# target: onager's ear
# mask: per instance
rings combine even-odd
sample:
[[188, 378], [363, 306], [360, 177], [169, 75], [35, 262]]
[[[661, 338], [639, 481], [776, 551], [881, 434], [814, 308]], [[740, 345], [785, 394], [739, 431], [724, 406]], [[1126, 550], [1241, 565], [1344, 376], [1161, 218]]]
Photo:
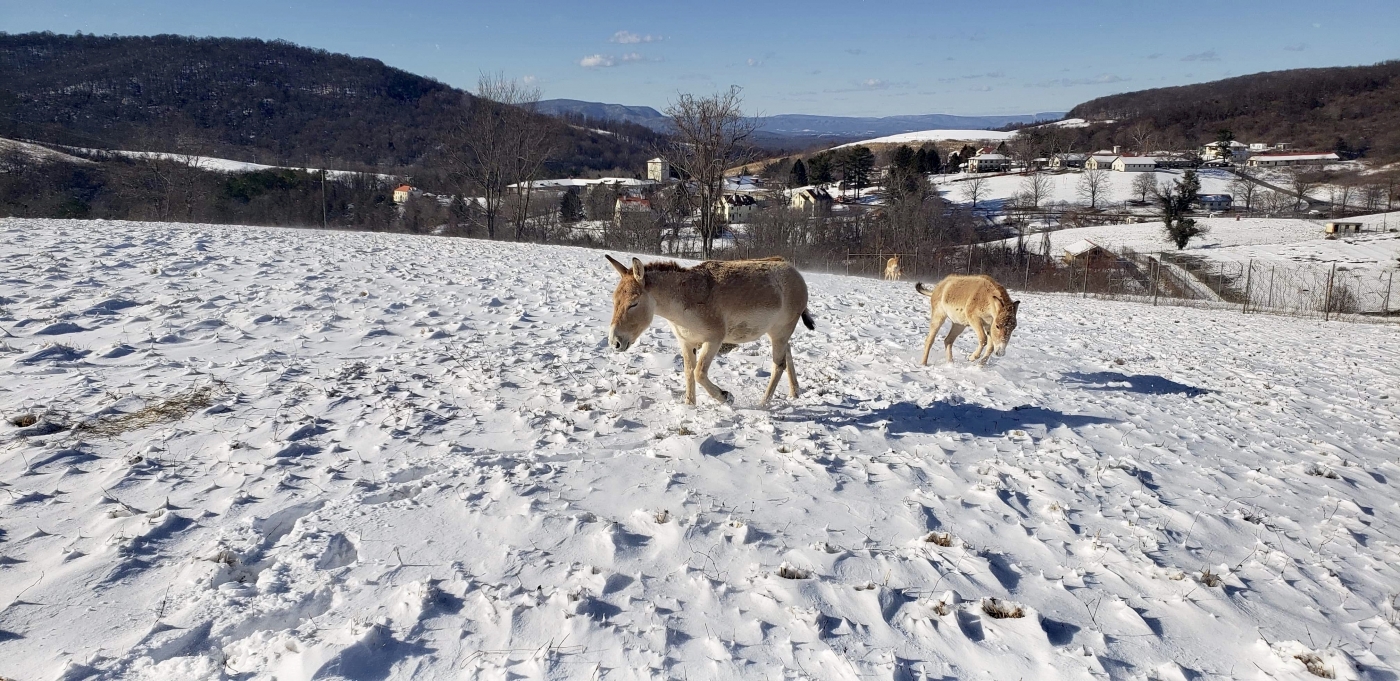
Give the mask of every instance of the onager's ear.
[[1019, 309], [1019, 305], [1021, 301], [1013, 301], [1012, 304], [1012, 310], [1014, 314]]
[[645, 284], [644, 279], [645, 271], [644, 266], [640, 260], [634, 257], [632, 261], [632, 267], [631, 272], [639, 284]]
[[624, 265], [610, 256], [611, 255], [604, 254], [607, 260], [620, 275], [626, 276], [631, 271]]

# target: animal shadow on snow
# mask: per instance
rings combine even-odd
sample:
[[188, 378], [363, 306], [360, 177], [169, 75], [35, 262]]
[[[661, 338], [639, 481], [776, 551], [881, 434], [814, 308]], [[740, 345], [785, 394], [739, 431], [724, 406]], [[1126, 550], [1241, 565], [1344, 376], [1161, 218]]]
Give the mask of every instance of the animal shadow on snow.
[[869, 428], [883, 426], [890, 434], [935, 434], [940, 432], [955, 431], [981, 437], [999, 437], [1014, 429], [1023, 429], [1032, 424], [1039, 424], [1049, 428], [1064, 426], [1072, 429], [1090, 425], [1118, 422], [1114, 419], [1089, 415], [1071, 414], [1029, 405], [1000, 409], [972, 403], [937, 402], [924, 408], [913, 402], [899, 402], [864, 414], [852, 414], [846, 411], [795, 411], [791, 417], [795, 420], [810, 420], [833, 427], [852, 425]]
[[1062, 380], [1068, 384], [1089, 390], [1106, 391], [1123, 391], [1151, 395], [1183, 394], [1192, 398], [1212, 391], [1180, 383], [1160, 376], [1150, 375], [1128, 375], [1117, 372], [1101, 371], [1099, 372], [1070, 372], [1063, 374]]

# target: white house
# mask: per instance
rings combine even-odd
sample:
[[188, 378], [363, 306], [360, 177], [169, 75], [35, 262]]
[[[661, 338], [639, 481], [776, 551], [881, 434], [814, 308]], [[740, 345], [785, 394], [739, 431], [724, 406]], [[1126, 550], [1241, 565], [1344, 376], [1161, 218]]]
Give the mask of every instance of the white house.
[[671, 169], [668, 161], [662, 158], [658, 157], [647, 160], [647, 178], [653, 181], [663, 183], [669, 182], [671, 175]]
[[1201, 209], [1210, 212], [1218, 212], [1227, 211], [1231, 209], [1233, 205], [1233, 200], [1231, 195], [1225, 194], [1197, 194], [1193, 203]]
[[1083, 168], [1088, 158], [1088, 154], [1078, 153], [1060, 153], [1051, 158], [1049, 167], [1058, 169], [1071, 168]]
[[983, 153], [975, 156], [968, 160], [967, 165], [967, 172], [973, 173], [988, 172], [1004, 172], [1010, 170], [1010, 159], [1004, 155], [995, 153]]
[[1120, 156], [1112, 162], [1112, 169], [1119, 172], [1139, 172], [1156, 170], [1157, 162], [1154, 157], [1138, 156]]
[[407, 184], [402, 184], [395, 188], [393, 192], [392, 199], [395, 204], [404, 204], [410, 197], [422, 193], [418, 189]]
[[823, 188], [814, 186], [801, 188], [793, 191], [790, 204], [792, 208], [813, 213], [830, 209], [833, 202], [832, 196]]
[[[1204, 145], [1201, 151], [1201, 157], [1206, 160], [1218, 160], [1243, 161], [1250, 157], [1250, 146], [1237, 141], [1231, 141], [1227, 146], [1220, 142], [1215, 142]], [[1228, 145], [1228, 152], [1225, 150]]]
[[724, 220], [730, 223], [740, 223], [747, 222], [759, 205], [753, 196], [747, 193], [725, 194], [721, 199], [720, 207]]
[[1114, 163], [1118, 157], [1111, 155], [1091, 155], [1085, 160], [1084, 167], [1087, 170], [1108, 170], [1112, 168]]
[[1310, 154], [1261, 154], [1250, 158], [1246, 164], [1251, 167], [1267, 167], [1309, 165], [1319, 165], [1341, 161], [1336, 153], [1312, 153]]

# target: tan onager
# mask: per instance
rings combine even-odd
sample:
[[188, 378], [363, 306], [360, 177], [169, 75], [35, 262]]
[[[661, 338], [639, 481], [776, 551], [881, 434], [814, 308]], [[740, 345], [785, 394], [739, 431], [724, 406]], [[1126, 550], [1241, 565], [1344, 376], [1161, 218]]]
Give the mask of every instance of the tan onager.
[[1015, 328], [1019, 301], [1013, 301], [1004, 287], [987, 275], [950, 275], [930, 289], [917, 282], [915, 287], [917, 291], [931, 299], [931, 328], [926, 340], [921, 363], [927, 366], [929, 353], [939, 329], [947, 319], [952, 322], [944, 341], [947, 361], [953, 362], [952, 348], [956, 339], [962, 331], [971, 325], [978, 338], [978, 347], [968, 359], [985, 364], [994, 350], [998, 356], [1003, 356], [1008, 341]]
[[673, 262], [656, 262], [644, 265], [634, 257], [630, 268], [609, 256], [605, 256], [621, 277], [613, 295], [614, 311], [609, 333], [610, 346], [617, 351], [626, 351], [649, 326], [655, 314], [669, 321], [680, 345], [684, 368], [686, 404], [695, 405], [695, 385], [698, 381], [712, 397], [722, 402], [732, 402], [732, 395], [710, 382], [708, 371], [715, 356], [735, 345], [751, 342], [766, 334], [772, 342], [773, 372], [761, 403], [767, 404], [785, 370], [788, 375], [791, 397], [798, 396], [798, 386], [789, 341], [800, 318], [809, 330], [816, 327], [807, 309], [807, 287], [801, 274], [781, 256], [758, 260], [706, 261], [688, 269]]
[[884, 280], [897, 281], [903, 278], [903, 272], [900, 263], [899, 255], [895, 255], [888, 259], [884, 274]]

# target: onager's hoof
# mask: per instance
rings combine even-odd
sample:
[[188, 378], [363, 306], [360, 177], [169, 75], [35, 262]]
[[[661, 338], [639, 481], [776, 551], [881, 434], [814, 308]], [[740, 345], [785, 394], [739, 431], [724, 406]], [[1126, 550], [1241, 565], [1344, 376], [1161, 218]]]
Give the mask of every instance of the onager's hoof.
[[733, 395], [729, 391], [725, 391], [721, 390], [721, 401], [726, 404], [732, 404], [734, 401]]

